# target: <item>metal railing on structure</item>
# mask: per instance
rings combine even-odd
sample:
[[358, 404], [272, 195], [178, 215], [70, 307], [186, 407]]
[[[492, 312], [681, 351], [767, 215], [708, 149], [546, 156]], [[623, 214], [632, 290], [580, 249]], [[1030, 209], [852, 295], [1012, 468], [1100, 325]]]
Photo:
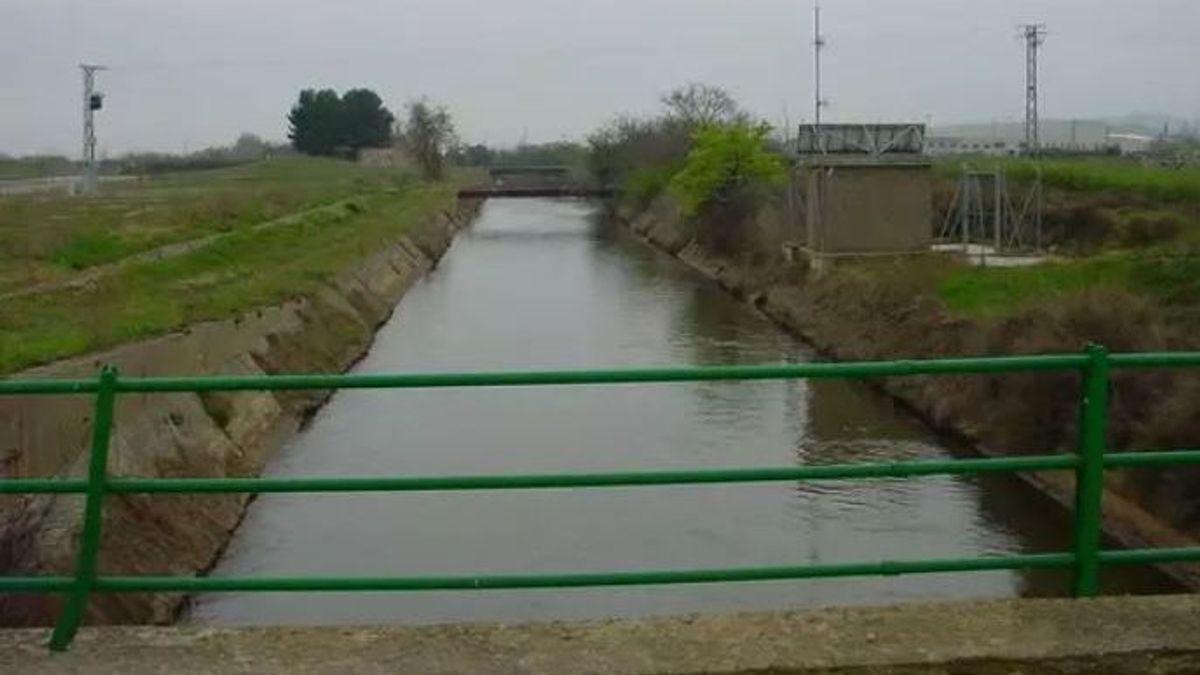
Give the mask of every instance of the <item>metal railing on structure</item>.
[[[0, 395], [96, 395], [87, 478], [28, 478], [0, 480], [0, 494], [73, 493], [86, 495], [74, 576], [0, 577], [1, 592], [58, 592], [67, 596], [49, 642], [53, 650], [67, 649], [81, 623], [91, 592], [353, 591], [483, 590], [729, 582], [1042, 568], [1073, 568], [1072, 592], [1077, 596], [1095, 595], [1101, 566], [1200, 561], [1200, 546], [1153, 549], [1100, 550], [1104, 469], [1200, 463], [1200, 450], [1107, 453], [1105, 448], [1111, 368], [1140, 369], [1200, 366], [1200, 352], [1109, 354], [1103, 346], [1091, 345], [1081, 354], [747, 366], [480, 373], [235, 376], [125, 378], [107, 366], [97, 378], [68, 380], [0, 380]], [[1078, 449], [1071, 454], [826, 465], [607, 473], [457, 476], [156, 478], [110, 477], [107, 468], [115, 400], [122, 393], [313, 390], [364, 388], [413, 388], [599, 385], [701, 381], [762, 380], [988, 374], [1034, 371], [1077, 371], [1082, 377]], [[219, 577], [107, 576], [96, 573], [104, 502], [106, 495], [165, 493], [281, 493], [509, 490], [915, 477], [1051, 470], [1073, 470], [1077, 479], [1071, 551], [946, 559], [874, 561], [766, 567], [454, 576], [223, 578]]]

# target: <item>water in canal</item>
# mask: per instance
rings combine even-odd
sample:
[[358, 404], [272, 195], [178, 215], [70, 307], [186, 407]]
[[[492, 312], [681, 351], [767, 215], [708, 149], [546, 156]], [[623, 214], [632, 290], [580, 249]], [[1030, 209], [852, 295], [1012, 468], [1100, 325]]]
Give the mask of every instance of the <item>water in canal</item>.
[[[266, 495], [255, 501], [214, 575], [449, 575], [786, 565], [1065, 550], [1069, 542], [1065, 516], [1013, 479], [923, 478], [919, 479], [551, 491], [334, 495]], [[272, 462], [267, 473], [280, 476], [478, 474], [765, 466], [945, 457], [953, 451], [918, 423], [860, 385], [833, 381], [770, 381], [553, 388], [348, 391], [338, 393]], [[603, 223], [584, 201], [492, 200], [471, 229], [462, 233], [438, 269], [408, 293], [356, 372], [427, 371], [796, 362], [812, 356], [802, 344], [679, 263]], [[228, 593], [198, 597], [187, 620], [212, 624], [422, 622], [555, 619], [804, 607], [960, 597], [1062, 594], [1067, 580], [1062, 573], [991, 572], [882, 578], [568, 590], [322, 594]], [[1109, 591], [1143, 590], [1150, 581], [1108, 574]]]

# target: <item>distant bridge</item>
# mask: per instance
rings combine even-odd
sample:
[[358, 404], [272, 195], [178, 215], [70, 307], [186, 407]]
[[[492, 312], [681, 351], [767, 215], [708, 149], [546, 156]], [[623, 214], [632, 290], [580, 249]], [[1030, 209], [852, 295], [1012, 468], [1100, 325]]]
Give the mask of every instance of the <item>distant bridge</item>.
[[519, 187], [481, 187], [463, 188], [458, 191], [458, 198], [537, 198], [560, 197], [610, 197], [616, 195], [616, 190], [609, 188], [596, 188], [564, 186], [560, 187], [531, 188]]
[[464, 188], [458, 191], [459, 198], [535, 198], [558, 197], [611, 197], [617, 192], [611, 188], [600, 188], [586, 185], [577, 178], [575, 169], [565, 166], [499, 166], [489, 168], [488, 172], [491, 179], [491, 184]]

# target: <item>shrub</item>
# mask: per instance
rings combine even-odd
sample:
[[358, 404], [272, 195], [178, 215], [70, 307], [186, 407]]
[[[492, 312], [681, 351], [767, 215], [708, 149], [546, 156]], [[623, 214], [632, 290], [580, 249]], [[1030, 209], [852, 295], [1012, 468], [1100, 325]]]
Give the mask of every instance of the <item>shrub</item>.
[[672, 179], [670, 187], [688, 217], [701, 217], [726, 206], [752, 202], [783, 182], [785, 175], [784, 164], [779, 156], [771, 152], [768, 146], [768, 129], [765, 125], [736, 122], [730, 124], [704, 126], [695, 133], [692, 147], [681, 170]]
[[1118, 228], [1117, 235], [1119, 243], [1124, 246], [1133, 247], [1140, 247], [1172, 240], [1176, 238], [1184, 228], [1184, 220], [1179, 216], [1169, 212], [1151, 212], [1136, 212], [1123, 220]]
[[785, 179], [783, 160], [767, 146], [767, 127], [737, 121], [729, 124], [704, 126], [694, 134], [692, 147], [681, 169], [672, 179], [669, 187], [699, 242], [716, 251], [723, 253], [745, 252], [762, 244], [757, 222], [758, 217]]
[[1193, 201], [1200, 197], [1200, 170], [1193, 168], [1171, 168], [1146, 166], [1126, 160], [1096, 159], [1071, 159], [1036, 161], [1016, 158], [1005, 163], [1010, 176], [1019, 180], [1032, 179], [1040, 169], [1046, 185], [1072, 191], [1107, 192], [1170, 201]]
[[588, 137], [588, 170], [594, 182], [602, 186], [621, 185], [641, 167], [675, 167], [681, 163], [689, 148], [689, 135], [686, 128], [672, 120], [664, 118], [644, 119], [620, 116]]
[[1200, 255], [1188, 252], [1176, 255], [1147, 257], [1135, 260], [1132, 264], [1130, 272], [1130, 280], [1134, 288], [1148, 292], [1170, 306], [1184, 306], [1193, 305], [1200, 296]]
[[622, 193], [624, 198], [639, 211], [648, 208], [655, 199], [665, 191], [672, 178], [673, 172], [671, 167], [647, 166], [635, 170], [624, 179], [622, 187]]
[[1052, 206], [1046, 210], [1044, 217], [1043, 242], [1077, 252], [1086, 252], [1099, 249], [1119, 231], [1122, 219], [1119, 213], [1113, 209], [1087, 202], [1073, 202]]

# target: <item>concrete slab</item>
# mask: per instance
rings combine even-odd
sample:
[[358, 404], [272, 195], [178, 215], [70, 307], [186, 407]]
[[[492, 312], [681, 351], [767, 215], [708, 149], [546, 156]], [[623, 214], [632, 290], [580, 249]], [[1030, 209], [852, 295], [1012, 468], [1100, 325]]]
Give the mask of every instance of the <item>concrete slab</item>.
[[134, 673], [148, 675], [171, 673], [226, 674], [397, 673], [431, 675], [705, 675], [748, 673], [759, 675], [918, 673], [959, 674], [1200, 673], [1200, 595], [1082, 600], [1009, 600], [906, 605], [880, 608], [843, 608], [812, 611], [543, 624], [296, 628], [111, 627], [84, 629], [70, 653], [49, 654], [45, 647], [48, 631], [23, 629], [0, 632], [0, 672], [26, 675]]

